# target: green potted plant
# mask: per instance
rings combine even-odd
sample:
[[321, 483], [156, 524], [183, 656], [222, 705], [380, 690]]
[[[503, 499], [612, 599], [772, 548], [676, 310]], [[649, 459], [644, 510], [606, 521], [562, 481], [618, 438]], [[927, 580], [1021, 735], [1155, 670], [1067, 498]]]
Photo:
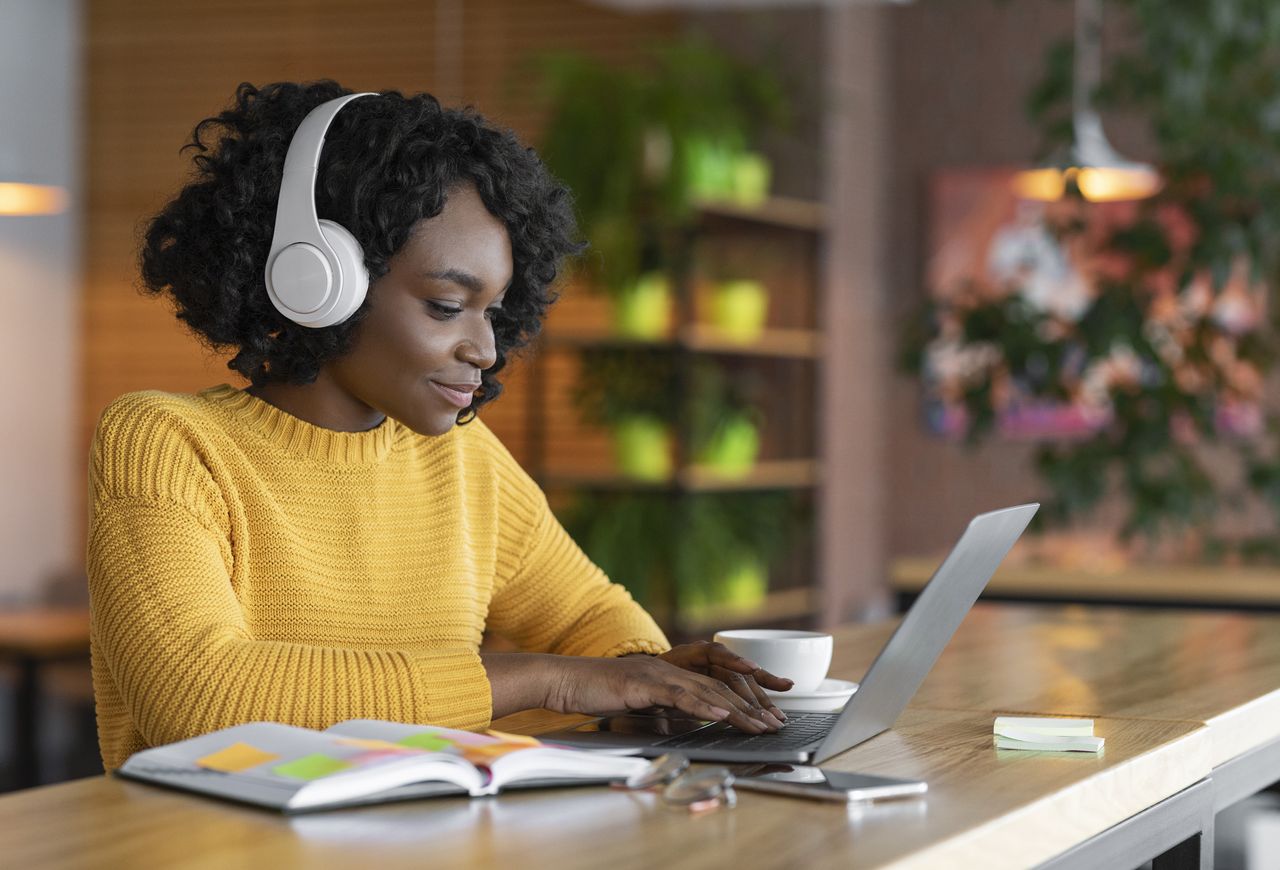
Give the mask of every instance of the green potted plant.
[[673, 543], [678, 533], [672, 522], [670, 499], [666, 493], [642, 492], [583, 492], [559, 516], [568, 532], [585, 552], [611, 579], [624, 585], [640, 603], [663, 619], [667, 616], [660, 611], [671, 607], [670, 579]]
[[666, 621], [675, 610], [693, 621], [714, 609], [748, 610], [760, 607], [768, 591], [768, 566], [786, 552], [804, 518], [804, 509], [789, 492], [775, 492], [699, 494], [674, 503], [671, 493], [637, 492], [583, 492], [560, 517], [569, 533], [610, 578], [625, 585], [638, 600]]
[[695, 199], [713, 202], [727, 201], [746, 208], [757, 207], [767, 199], [772, 175], [772, 165], [764, 154], [749, 149], [741, 137], [727, 136], [719, 139], [691, 137], [686, 144], [686, 171], [690, 192]]
[[674, 556], [676, 599], [682, 616], [695, 621], [712, 611], [729, 610], [754, 611], [763, 604], [768, 588], [768, 567], [793, 540], [798, 511], [789, 492], [752, 492], [704, 494], [694, 497], [684, 517], [688, 532], [681, 536]]
[[672, 356], [658, 348], [593, 347], [582, 351], [580, 376], [573, 397], [586, 422], [609, 428], [613, 437], [617, 467], [622, 474], [639, 480], [658, 481], [670, 479], [673, 469], [671, 421], [675, 416], [678, 393]]
[[760, 447], [760, 431], [763, 421], [762, 414], [749, 398], [755, 382], [745, 371], [735, 373], [732, 379], [726, 377], [721, 365], [712, 360], [703, 360], [694, 370], [688, 408], [693, 459], [700, 465], [726, 478], [745, 477], [755, 467]]
[[654, 481], [670, 479], [673, 469], [672, 442], [674, 422], [682, 412], [689, 421], [690, 454], [696, 463], [728, 479], [748, 475], [758, 459], [762, 416], [750, 397], [757, 384], [748, 371], [735, 372], [733, 379], [727, 378], [718, 362], [701, 359], [693, 369], [683, 411], [679, 408], [682, 395], [673, 356], [661, 348], [635, 347], [595, 347], [582, 351], [580, 373], [573, 397], [585, 421], [611, 430], [619, 472], [636, 479]]
[[757, 341], [765, 330], [770, 302], [769, 284], [788, 267], [788, 256], [775, 242], [752, 235], [747, 245], [713, 238], [700, 247], [695, 257], [695, 269], [700, 287], [699, 299], [702, 303], [699, 316], [706, 321], [724, 338], [747, 344]]
[[[673, 42], [649, 43], [638, 68], [617, 68], [579, 54], [559, 52], [543, 54], [534, 60], [548, 117], [539, 150], [549, 169], [573, 190], [581, 226], [592, 247], [587, 266], [592, 282], [617, 301], [635, 293], [653, 293], [655, 272], [669, 272], [678, 265], [700, 198], [736, 198], [741, 202], [758, 202], [767, 193], [769, 170], [767, 158], [746, 148], [766, 127], [785, 127], [791, 120], [781, 83], [765, 68], [738, 61], [703, 36], [692, 35]], [[620, 306], [654, 307], [652, 302], [622, 302]]]

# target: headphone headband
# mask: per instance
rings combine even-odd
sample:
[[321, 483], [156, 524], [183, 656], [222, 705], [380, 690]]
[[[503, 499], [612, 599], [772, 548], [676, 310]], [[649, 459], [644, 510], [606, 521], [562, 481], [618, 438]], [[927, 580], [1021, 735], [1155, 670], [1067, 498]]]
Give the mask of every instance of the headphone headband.
[[333, 222], [318, 220], [315, 198], [318, 165], [327, 131], [337, 113], [350, 101], [378, 93], [363, 92], [332, 99], [309, 111], [292, 138], [284, 165], [273, 236], [265, 272], [266, 286], [273, 303], [285, 316], [305, 326], [320, 327], [342, 322], [360, 306], [368, 284], [360, 246], [346, 229]]

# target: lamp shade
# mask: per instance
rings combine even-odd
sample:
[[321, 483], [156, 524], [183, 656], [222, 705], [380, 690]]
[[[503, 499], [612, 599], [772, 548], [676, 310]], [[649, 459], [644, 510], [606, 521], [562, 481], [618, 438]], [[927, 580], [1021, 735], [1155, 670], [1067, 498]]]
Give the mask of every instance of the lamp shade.
[[1163, 184], [1159, 174], [1150, 164], [1127, 160], [1116, 153], [1106, 138], [1099, 118], [1093, 111], [1077, 111], [1074, 121], [1075, 143], [1068, 158], [1056, 166], [1043, 167], [1018, 173], [1013, 180], [1014, 191], [1023, 198], [1046, 201], [1058, 200], [1063, 196], [1069, 183], [1074, 183], [1086, 200], [1097, 202], [1143, 199], [1157, 193]]
[[0, 216], [23, 216], [56, 214], [66, 210], [68, 197], [66, 189], [62, 187], [5, 180], [0, 179]]

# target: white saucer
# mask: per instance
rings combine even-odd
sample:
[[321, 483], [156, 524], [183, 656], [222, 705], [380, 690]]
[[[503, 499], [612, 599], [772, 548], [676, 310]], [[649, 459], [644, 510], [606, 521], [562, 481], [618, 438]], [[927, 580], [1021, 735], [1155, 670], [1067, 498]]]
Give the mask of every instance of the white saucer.
[[774, 699], [778, 707], [784, 711], [809, 712], [836, 712], [842, 709], [847, 701], [858, 688], [858, 683], [849, 681], [827, 678], [815, 690], [807, 692], [798, 692], [794, 690], [785, 692], [777, 692], [765, 689], [770, 698]]

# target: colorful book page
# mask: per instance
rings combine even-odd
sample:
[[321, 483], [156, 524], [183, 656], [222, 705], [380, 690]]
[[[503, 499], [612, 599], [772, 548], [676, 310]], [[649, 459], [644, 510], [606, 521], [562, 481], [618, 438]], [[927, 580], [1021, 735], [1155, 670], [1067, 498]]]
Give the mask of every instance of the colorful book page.
[[202, 757], [194, 761], [197, 766], [222, 772], [233, 773], [275, 760], [281, 756], [271, 753], [242, 742], [238, 742], [218, 751]]
[[287, 777], [304, 780], [314, 780], [348, 768], [352, 766], [349, 762], [318, 753], [314, 753], [271, 768], [274, 773]]

